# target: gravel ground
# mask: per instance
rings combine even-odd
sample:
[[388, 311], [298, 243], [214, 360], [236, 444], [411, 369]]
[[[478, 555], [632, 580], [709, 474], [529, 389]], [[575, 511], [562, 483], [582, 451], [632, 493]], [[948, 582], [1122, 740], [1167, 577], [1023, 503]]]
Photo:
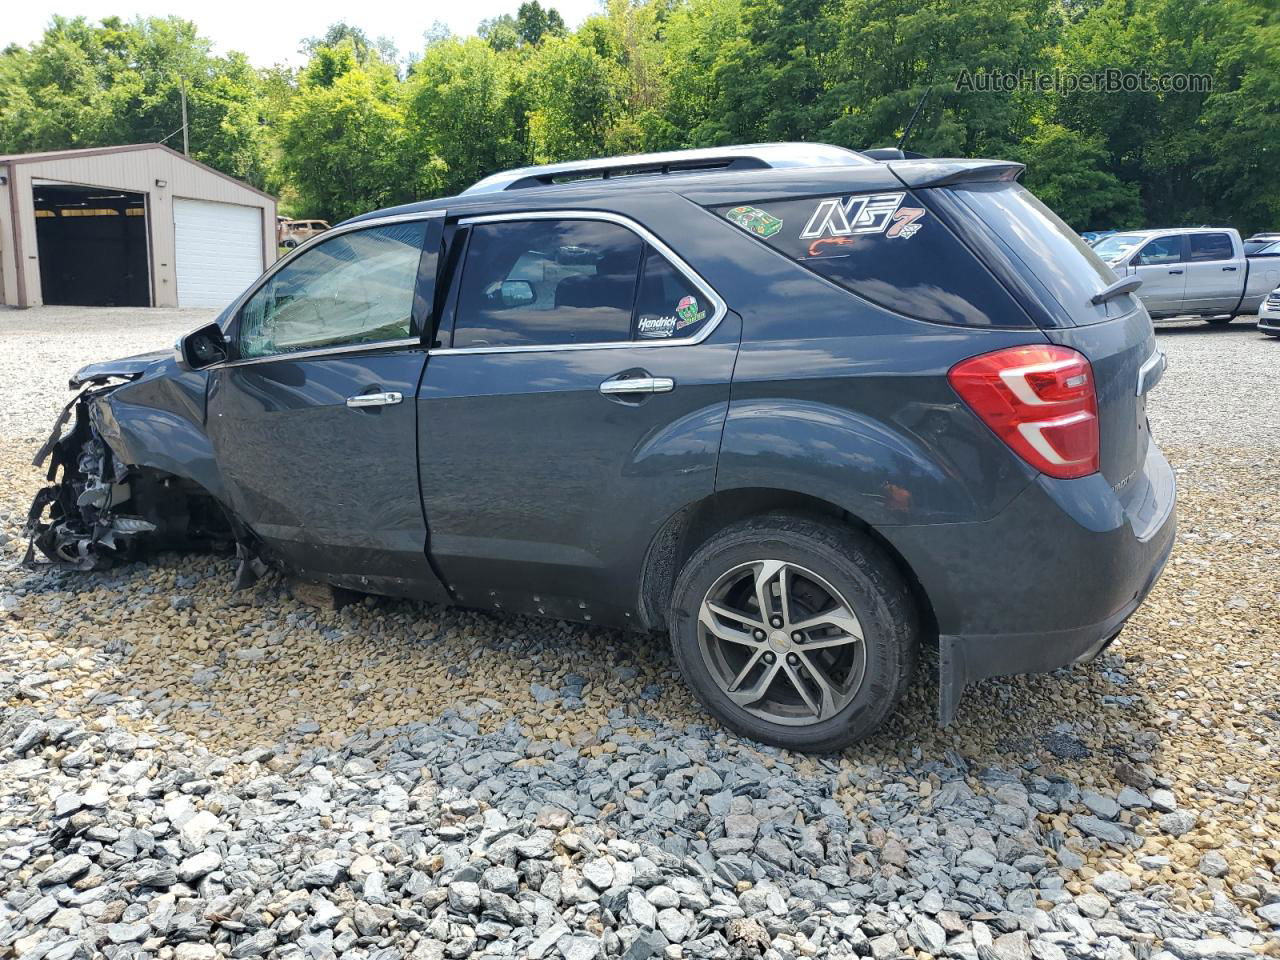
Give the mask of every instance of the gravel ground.
[[988, 681], [969, 691], [953, 727], [936, 729], [929, 659], [901, 712], [877, 738], [836, 758], [811, 759], [727, 737], [692, 702], [663, 642], [617, 632], [383, 600], [325, 612], [297, 602], [278, 578], [233, 595], [227, 558], [174, 556], [97, 575], [33, 574], [19, 568], [21, 519], [39, 480], [28, 461], [66, 396], [65, 377], [80, 363], [165, 346], [206, 317], [196, 312], [62, 310], [0, 314], [0, 955], [381, 960], [474, 956], [559, 957], [952, 957], [961, 960], [1208, 960], [1280, 953], [1280, 542], [1280, 418], [1256, 411], [1270, 394], [1280, 346], [1245, 326], [1162, 325], [1170, 371], [1151, 399], [1152, 429], [1180, 473], [1180, 540], [1164, 579], [1104, 659], [1050, 676]]

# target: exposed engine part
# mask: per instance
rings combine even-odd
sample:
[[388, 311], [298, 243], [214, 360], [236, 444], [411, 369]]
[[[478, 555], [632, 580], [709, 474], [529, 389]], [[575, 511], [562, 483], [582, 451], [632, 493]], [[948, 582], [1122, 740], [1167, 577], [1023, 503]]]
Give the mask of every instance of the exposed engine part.
[[[134, 559], [144, 546], [149, 549], [207, 546], [232, 539], [227, 522], [219, 506], [199, 489], [156, 471], [132, 468], [119, 460], [103, 437], [95, 411], [115, 386], [86, 388], [69, 403], [58, 418], [49, 439], [36, 454], [33, 464], [40, 467], [48, 459], [47, 485], [38, 492], [29, 511], [26, 526], [28, 545], [24, 563], [37, 566], [36, 550], [50, 562], [84, 571], [105, 567], [118, 560]], [[63, 435], [63, 428], [74, 412], [74, 426]]]

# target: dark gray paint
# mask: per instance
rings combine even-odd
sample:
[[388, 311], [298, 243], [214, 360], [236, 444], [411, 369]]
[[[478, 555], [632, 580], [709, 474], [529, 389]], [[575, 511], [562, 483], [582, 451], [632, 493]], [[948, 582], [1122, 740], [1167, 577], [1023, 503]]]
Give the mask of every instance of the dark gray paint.
[[[640, 622], [640, 576], [659, 531], [667, 544], [680, 519], [709, 498], [763, 490], [810, 497], [843, 511], [894, 549], [921, 587], [942, 635], [944, 717], [968, 679], [1066, 663], [1108, 639], [1150, 587], [1173, 543], [1173, 475], [1148, 436], [1135, 371], [1155, 346], [1146, 312], [1048, 302], [1044, 285], [974, 227], [956, 231], [1039, 322], [1032, 328], [942, 326], [904, 317], [851, 296], [706, 210], [702, 206], [915, 187], [936, 216], [964, 216], [930, 184], [1014, 173], [1009, 165], [908, 161], [821, 170], [768, 170], [572, 184], [456, 198], [384, 211], [382, 215], [448, 211], [451, 218], [525, 210], [604, 210], [630, 217], [653, 231], [725, 298], [731, 311], [704, 344], [459, 355], [416, 348], [179, 372], [171, 360], [126, 365], [117, 372], [138, 378], [102, 400], [115, 419], [114, 449], [129, 464], [158, 467], [202, 484], [289, 565], [340, 585], [611, 624]], [[967, 356], [1048, 339], [1080, 348], [1094, 364], [1103, 416], [1102, 473], [1070, 482], [1039, 477], [968, 411], [946, 382], [948, 368]], [[598, 383], [626, 370], [673, 378], [677, 389], [633, 403], [602, 397]], [[347, 409], [344, 397], [375, 387], [403, 391], [406, 403], [372, 412]], [[221, 321], [233, 332], [233, 309]]]

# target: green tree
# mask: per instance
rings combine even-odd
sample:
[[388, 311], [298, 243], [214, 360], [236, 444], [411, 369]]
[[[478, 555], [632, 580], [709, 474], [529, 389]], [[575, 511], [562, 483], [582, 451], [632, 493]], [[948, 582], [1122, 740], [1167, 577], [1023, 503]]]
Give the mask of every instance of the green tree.
[[827, 119], [821, 138], [857, 149], [895, 144], [927, 90], [931, 93], [912, 130], [909, 147], [933, 156], [1002, 156], [1032, 132], [1033, 99], [1029, 94], [957, 89], [965, 75], [1045, 70], [1052, 64], [1048, 51], [1057, 38], [1058, 16], [1044, 0], [874, 0], [845, 0], [830, 13], [835, 41], [826, 74], [830, 86], [823, 102]]
[[1142, 223], [1140, 196], [1136, 184], [1123, 182], [1107, 169], [1107, 153], [1098, 137], [1082, 136], [1057, 124], [1041, 125], [1012, 155], [1029, 166], [1024, 183], [1044, 202], [1076, 230], [1136, 227]]
[[716, 104], [700, 130], [700, 137], [717, 143], [813, 139], [824, 126], [821, 99], [825, 88], [822, 65], [829, 56], [835, 38], [831, 18], [823, 15], [829, 0], [744, 0], [742, 10], [742, 32], [720, 48], [711, 73], [717, 89]]
[[267, 149], [262, 129], [257, 74], [241, 53], [213, 56], [208, 39], [200, 37], [194, 23], [176, 18], [147, 18], [129, 22], [110, 17], [95, 25], [82, 18], [54, 18], [41, 39], [28, 48], [10, 47], [0, 54], [0, 147], [13, 152], [161, 141], [181, 148], [181, 87], [186, 86], [192, 157], [259, 186], [265, 181]]
[[355, 65], [326, 84], [304, 82], [283, 120], [281, 139], [281, 170], [296, 189], [301, 214], [336, 221], [363, 212], [413, 199], [416, 177], [405, 152], [404, 113], [394, 79]]
[[1252, 4], [1242, 5], [1231, 23], [1235, 33], [1219, 33], [1219, 76], [1226, 80], [1206, 99], [1204, 116], [1213, 143], [1213, 154], [1203, 171], [1215, 198], [1213, 209], [1218, 216], [1228, 218], [1243, 230], [1274, 229], [1280, 222], [1280, 89], [1280, 9], [1274, 5]]
[[715, 143], [720, 133], [719, 111], [722, 86], [715, 71], [715, 65], [723, 59], [726, 47], [742, 38], [744, 29], [742, 0], [690, 0], [672, 10], [666, 25], [662, 47], [662, 73], [666, 86], [660, 127], [655, 132], [655, 145], [668, 148], [702, 146]]
[[525, 80], [529, 106], [528, 129], [530, 159], [536, 163], [586, 158], [606, 154], [606, 137], [619, 115], [621, 79], [616, 66], [576, 40], [547, 36], [528, 62]]
[[523, 42], [532, 45], [539, 44], [545, 36], [562, 36], [565, 32], [565, 24], [559, 12], [549, 7], [544, 9], [537, 0], [527, 0], [519, 7], [515, 22], [515, 28]]
[[512, 64], [481, 39], [473, 36], [464, 41], [452, 39], [433, 45], [416, 66], [405, 87], [407, 146], [420, 165], [419, 182], [425, 193], [455, 193], [485, 175], [520, 164], [523, 152], [516, 138], [516, 108], [512, 88]]
[[515, 49], [521, 44], [522, 40], [515, 18], [509, 14], [503, 14], [497, 17], [482, 20], [477, 29], [477, 35], [484, 40], [496, 51], [502, 52]]

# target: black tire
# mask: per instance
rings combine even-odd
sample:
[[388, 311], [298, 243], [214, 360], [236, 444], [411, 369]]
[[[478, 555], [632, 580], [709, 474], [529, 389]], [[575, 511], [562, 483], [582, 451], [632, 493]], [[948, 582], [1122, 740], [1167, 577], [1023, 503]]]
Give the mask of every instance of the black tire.
[[[887, 555], [869, 537], [835, 521], [784, 514], [770, 514], [733, 523], [702, 545], [686, 562], [674, 585], [668, 623], [676, 658], [688, 684], [705, 707], [730, 729], [745, 737], [797, 751], [823, 753], [837, 751], [871, 734], [893, 712], [912, 678], [917, 658], [919, 629], [917, 612], [904, 578]], [[853, 699], [826, 719], [773, 722], [733, 702], [715, 673], [715, 655], [704, 653], [699, 615], [708, 592], [745, 565], [771, 558], [809, 570], [838, 591], [838, 597], [855, 613], [861, 629], [861, 680], [848, 686]], [[798, 643], [793, 649], [813, 656]], [[801, 573], [797, 590], [806, 586]]]
[[1234, 318], [1233, 316], [1216, 316], [1214, 317], [1206, 317], [1205, 319], [1207, 323], [1213, 326], [1224, 326], [1230, 324]]

